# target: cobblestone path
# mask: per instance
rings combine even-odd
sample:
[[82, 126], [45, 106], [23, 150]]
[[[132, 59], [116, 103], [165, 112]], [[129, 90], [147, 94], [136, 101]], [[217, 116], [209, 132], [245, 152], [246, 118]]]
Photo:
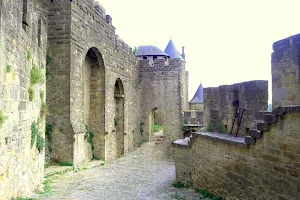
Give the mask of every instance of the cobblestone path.
[[119, 159], [112, 163], [90, 169], [77, 172], [69, 172], [53, 180], [51, 187], [53, 192], [50, 196], [46, 196], [39, 198], [46, 200], [99, 200], [154, 200], [183, 199], [188, 200], [199, 199], [199, 196], [192, 189], [178, 189], [173, 187], [172, 184], [175, 180], [175, 167], [173, 162], [164, 158], [159, 150], [154, 140], [143, 144], [142, 147], [128, 155]]

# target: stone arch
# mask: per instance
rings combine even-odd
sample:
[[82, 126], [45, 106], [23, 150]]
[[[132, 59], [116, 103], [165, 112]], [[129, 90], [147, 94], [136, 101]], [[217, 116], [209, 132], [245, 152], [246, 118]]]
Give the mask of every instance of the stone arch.
[[84, 108], [84, 124], [87, 125], [92, 133], [90, 137], [86, 137], [87, 147], [86, 151], [87, 155], [90, 159], [94, 157], [98, 159], [105, 160], [105, 70], [104, 61], [101, 54], [97, 48], [93, 47], [87, 51], [84, 62], [83, 73], [83, 80], [84, 88], [83, 86]]
[[115, 129], [114, 141], [115, 147], [115, 154], [117, 158], [123, 155], [124, 153], [124, 134], [125, 136], [124, 129], [124, 110], [125, 112], [124, 103], [125, 103], [124, 100], [125, 97], [124, 92], [124, 87], [122, 82], [120, 78], [118, 78], [115, 83], [114, 89], [114, 93], [115, 113], [114, 121]]
[[[152, 125], [158, 125], [163, 127], [163, 116], [161, 110], [156, 107], [154, 108], [150, 111], [150, 112], [148, 116], [148, 124], [149, 128], [148, 126], [149, 139], [153, 136], [154, 132], [153, 128], [154, 126]], [[162, 131], [161, 133], [163, 133]]]

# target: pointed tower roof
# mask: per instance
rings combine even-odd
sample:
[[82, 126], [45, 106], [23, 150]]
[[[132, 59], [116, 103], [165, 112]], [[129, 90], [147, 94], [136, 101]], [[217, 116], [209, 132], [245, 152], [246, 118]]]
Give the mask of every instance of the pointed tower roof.
[[170, 40], [164, 52], [170, 56], [170, 58], [179, 58], [184, 61], [183, 57], [181, 55], [176, 48], [174, 42], [171, 40]]
[[190, 102], [188, 103], [192, 103], [196, 104], [199, 103], [203, 103], [203, 86], [201, 82], [197, 90], [194, 95], [194, 96]]
[[136, 56], [168, 56], [167, 54], [162, 51], [162, 50], [157, 47], [153, 45], [142, 45], [138, 47], [136, 54]]

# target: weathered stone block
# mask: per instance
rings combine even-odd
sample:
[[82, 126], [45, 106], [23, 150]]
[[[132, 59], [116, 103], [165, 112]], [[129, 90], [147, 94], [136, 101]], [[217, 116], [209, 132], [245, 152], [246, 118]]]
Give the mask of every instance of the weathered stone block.
[[250, 136], [245, 136], [245, 143], [249, 145], [254, 145], [256, 142], [255, 138], [254, 138]]

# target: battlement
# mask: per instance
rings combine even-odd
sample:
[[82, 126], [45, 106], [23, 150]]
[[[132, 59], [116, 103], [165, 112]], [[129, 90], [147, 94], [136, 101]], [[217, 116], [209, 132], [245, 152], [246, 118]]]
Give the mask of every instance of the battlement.
[[186, 69], [184, 64], [181, 60], [177, 58], [175, 59], [171, 59], [167, 58], [167, 60], [164, 58], [159, 58], [154, 60], [148, 59], [139, 60], [139, 68], [140, 72], [144, 72], [163, 71], [178, 71]]
[[281, 40], [277, 41], [273, 43], [273, 51], [283, 50], [284, 49], [292, 47], [290, 46], [295, 46], [300, 45], [300, 34], [296, 34], [296, 35], [291, 36]]
[[89, 18], [88, 22], [93, 24], [95, 30], [100, 30], [104, 28], [108, 28], [109, 32], [105, 32], [109, 35], [109, 39], [111, 39], [113, 44], [114, 48], [117, 49], [122, 52], [126, 55], [128, 55], [132, 54], [132, 48], [122, 40], [119, 36], [115, 34], [115, 28], [112, 23], [112, 18], [111, 16], [106, 14], [106, 11], [101, 4], [93, 0], [84, 0], [86, 1], [78, 0], [74, 0], [70, 3], [72, 3], [73, 11], [80, 11], [80, 14], [86, 21], [88, 17]]

